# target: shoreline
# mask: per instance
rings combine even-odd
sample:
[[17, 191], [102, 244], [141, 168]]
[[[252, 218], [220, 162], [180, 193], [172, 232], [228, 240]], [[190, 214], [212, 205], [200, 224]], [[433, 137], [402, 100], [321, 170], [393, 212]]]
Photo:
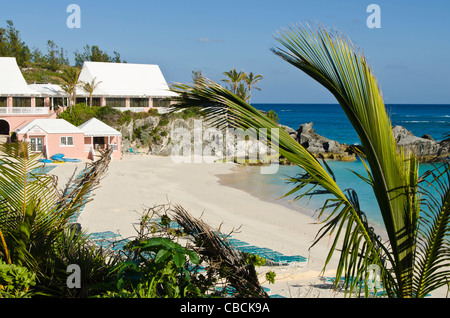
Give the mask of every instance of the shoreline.
[[[218, 175], [220, 184], [224, 186], [242, 190], [254, 197], [265, 202], [277, 204], [302, 214], [312, 219], [314, 223], [320, 222], [317, 217], [319, 212], [318, 209], [306, 206], [306, 207], [299, 204], [291, 203], [292, 199], [286, 198], [278, 198], [278, 196], [269, 191], [270, 197], [266, 196], [262, 191], [255, 190], [241, 183], [242, 178], [238, 175], [246, 168], [255, 169], [259, 167], [241, 166], [235, 166], [232, 173], [223, 175]], [[369, 218], [369, 226], [373, 227], [375, 231], [383, 240], [388, 240], [387, 232], [383, 229], [382, 225]], [[256, 173], [246, 171], [243, 173]], [[327, 215], [326, 210], [323, 214]]]
[[[177, 204], [184, 207], [193, 217], [200, 218], [213, 228], [220, 228], [221, 232], [226, 233], [239, 229], [231, 236], [257, 246], [270, 248], [288, 255], [301, 255], [309, 259], [303, 268], [268, 266], [257, 268], [263, 286], [270, 288], [272, 294], [279, 294], [285, 297], [316, 297], [324, 293], [329, 297], [335, 297], [333, 290], [318, 288], [311, 289], [313, 285], [324, 285], [319, 279], [328, 250], [326, 238], [309, 250], [317, 230], [313, 219], [286, 207], [261, 200], [244, 191], [221, 185], [219, 176], [233, 173], [234, 163], [210, 163], [192, 164], [175, 163], [168, 157], [141, 155], [127, 155], [121, 160], [112, 160], [106, 175], [100, 182], [100, 187], [94, 191], [92, 201], [88, 202], [78, 221], [87, 233], [110, 231], [120, 234], [124, 238], [136, 235], [135, 226], [139, 225], [139, 216], [143, 208], [166, 203]], [[76, 167], [81, 170], [85, 163], [60, 165], [50, 173], [58, 177], [59, 187], [63, 186]], [[264, 274], [270, 270], [276, 271], [275, 284], [267, 284]], [[333, 261], [326, 272], [326, 276], [334, 276]]]

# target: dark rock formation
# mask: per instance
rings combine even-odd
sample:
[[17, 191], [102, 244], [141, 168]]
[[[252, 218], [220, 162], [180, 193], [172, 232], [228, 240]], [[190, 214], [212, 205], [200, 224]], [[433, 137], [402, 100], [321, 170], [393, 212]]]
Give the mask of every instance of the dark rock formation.
[[325, 158], [349, 161], [355, 160], [356, 158], [354, 153], [349, 150], [349, 146], [345, 144], [342, 144], [337, 141], [329, 139], [316, 133], [313, 128], [313, 122], [307, 123], [301, 125], [296, 131], [291, 128], [287, 129], [288, 133], [307, 150], [314, 155], [318, 156], [321, 155]]
[[446, 140], [441, 142], [437, 142], [428, 134], [421, 137], [414, 136], [412, 132], [401, 126], [394, 126], [393, 129], [393, 134], [399, 148], [401, 147], [405, 150], [413, 152], [421, 161], [428, 161], [437, 159], [439, 157], [447, 157], [450, 153], [450, 143]]

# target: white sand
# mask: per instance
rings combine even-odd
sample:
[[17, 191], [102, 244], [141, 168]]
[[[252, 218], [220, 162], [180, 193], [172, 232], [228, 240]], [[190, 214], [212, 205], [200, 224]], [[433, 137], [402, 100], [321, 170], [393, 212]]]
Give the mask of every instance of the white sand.
[[[308, 258], [306, 265], [302, 268], [259, 267], [261, 274], [260, 280], [265, 287], [269, 287], [272, 294], [279, 294], [286, 297], [342, 297], [329, 289], [330, 285], [324, 286], [319, 278], [328, 252], [328, 240], [324, 239], [310, 250], [308, 250], [320, 226], [314, 223], [311, 211], [305, 210], [304, 214], [281, 205], [263, 201], [243, 191], [219, 184], [217, 175], [233, 173], [234, 163], [192, 163], [176, 164], [168, 157], [129, 155], [124, 155], [124, 159], [112, 161], [107, 174], [96, 191], [93, 201], [89, 202], [78, 221], [87, 232], [113, 231], [125, 237], [136, 235], [135, 225], [139, 223], [139, 218], [145, 207], [168, 203], [181, 205], [195, 217], [200, 217], [212, 227], [217, 228], [221, 225], [221, 231], [225, 233], [239, 228], [239, 233], [234, 233], [233, 237], [243, 240], [253, 245], [271, 248], [287, 255], [299, 254]], [[81, 169], [85, 165], [69, 163], [60, 166], [51, 172], [58, 176], [62, 186], [77, 166]], [[276, 283], [268, 285], [263, 274], [269, 270], [276, 271]], [[334, 276], [335, 259], [327, 269], [325, 276]]]

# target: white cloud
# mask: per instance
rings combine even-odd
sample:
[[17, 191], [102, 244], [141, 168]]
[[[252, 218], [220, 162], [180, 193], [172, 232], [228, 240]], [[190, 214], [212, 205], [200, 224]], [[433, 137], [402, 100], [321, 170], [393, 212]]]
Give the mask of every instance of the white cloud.
[[215, 42], [218, 43], [222, 43], [223, 41], [224, 40], [220, 40], [212, 39], [208, 37], [201, 37], [193, 40], [197, 42], [207, 43], [211, 43]]

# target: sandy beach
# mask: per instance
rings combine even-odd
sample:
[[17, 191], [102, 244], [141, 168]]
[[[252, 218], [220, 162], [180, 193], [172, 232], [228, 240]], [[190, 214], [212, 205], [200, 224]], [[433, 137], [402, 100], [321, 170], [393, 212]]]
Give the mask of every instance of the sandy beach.
[[[174, 163], [170, 157], [164, 157], [141, 155], [124, 155], [123, 160], [113, 160], [99, 187], [94, 193], [94, 199], [87, 204], [78, 221], [88, 233], [107, 231], [116, 232], [125, 238], [137, 235], [135, 227], [144, 209], [159, 204], [169, 203], [181, 205], [195, 217], [199, 217], [215, 229], [221, 226], [221, 231], [226, 233], [238, 228], [240, 230], [232, 236], [257, 246], [270, 248], [288, 255], [302, 255], [309, 259], [303, 267], [272, 267], [264, 266], [257, 269], [261, 272], [260, 281], [264, 287], [270, 288], [270, 294], [276, 294], [286, 297], [301, 298], [310, 297], [343, 297], [341, 293], [336, 293], [320, 277], [328, 250], [328, 240], [324, 239], [311, 249], [309, 249], [320, 227], [313, 217], [313, 211], [305, 210], [301, 213], [286, 206], [261, 200], [246, 192], [221, 184], [219, 176], [234, 173], [240, 168], [231, 163]], [[76, 168], [82, 169], [84, 164], [69, 163], [57, 167], [51, 172], [58, 177], [60, 186], [64, 185]], [[276, 271], [276, 284], [269, 284], [263, 275], [270, 270]], [[334, 277], [336, 260], [332, 260], [324, 275]], [[439, 297], [446, 294], [439, 293]]]

